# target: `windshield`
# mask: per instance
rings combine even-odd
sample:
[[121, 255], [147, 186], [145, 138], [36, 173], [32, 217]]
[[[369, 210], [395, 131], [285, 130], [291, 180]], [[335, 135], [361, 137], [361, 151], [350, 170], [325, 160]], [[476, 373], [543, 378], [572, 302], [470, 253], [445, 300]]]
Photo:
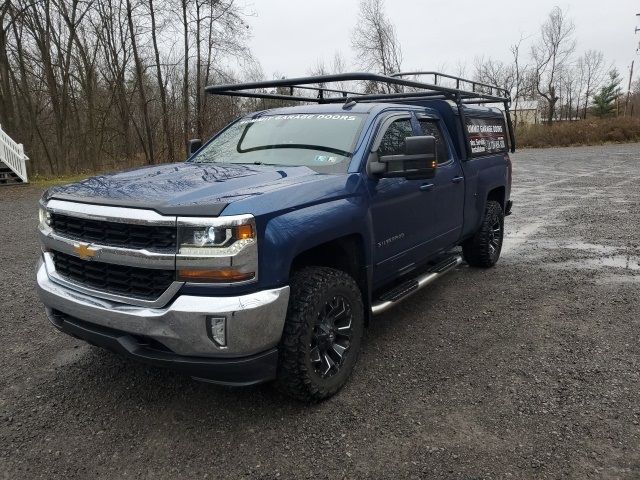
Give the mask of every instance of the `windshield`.
[[291, 115], [274, 115], [243, 119], [237, 122], [207, 144], [190, 161], [200, 163], [258, 164], [287, 166], [307, 166], [321, 173], [335, 173], [346, 172], [365, 115], [357, 114], [293, 114]]

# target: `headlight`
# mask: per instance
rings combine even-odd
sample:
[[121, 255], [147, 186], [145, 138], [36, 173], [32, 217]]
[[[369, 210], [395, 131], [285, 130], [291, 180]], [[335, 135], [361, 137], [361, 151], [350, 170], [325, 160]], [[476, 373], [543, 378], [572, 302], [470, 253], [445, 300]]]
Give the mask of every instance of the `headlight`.
[[249, 243], [253, 242], [255, 238], [255, 233], [251, 224], [235, 226], [184, 226], [181, 228], [180, 235], [181, 240], [179, 253], [194, 255], [217, 255], [231, 253], [228, 249], [237, 250]]
[[239, 215], [226, 217], [208, 218], [200, 218], [178, 217], [178, 233], [179, 245], [176, 263], [179, 279], [185, 281], [229, 284], [257, 280], [258, 263], [256, 229], [254, 216], [248, 215]]
[[39, 207], [39, 228], [42, 229], [50, 228], [51, 226], [51, 216], [49, 211], [41, 205]]

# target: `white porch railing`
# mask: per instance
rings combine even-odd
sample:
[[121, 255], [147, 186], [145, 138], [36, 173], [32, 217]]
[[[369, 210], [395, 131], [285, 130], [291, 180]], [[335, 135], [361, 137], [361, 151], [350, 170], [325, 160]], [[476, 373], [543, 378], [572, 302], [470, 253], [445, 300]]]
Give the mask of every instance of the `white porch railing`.
[[23, 182], [28, 183], [26, 164], [28, 157], [25, 155], [23, 145], [15, 142], [4, 132], [0, 125], [0, 161], [9, 167]]

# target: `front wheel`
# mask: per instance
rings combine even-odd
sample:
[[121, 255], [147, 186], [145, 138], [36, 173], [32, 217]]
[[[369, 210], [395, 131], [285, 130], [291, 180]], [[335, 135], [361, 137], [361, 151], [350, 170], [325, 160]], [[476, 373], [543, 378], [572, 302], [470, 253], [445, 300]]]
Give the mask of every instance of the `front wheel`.
[[474, 236], [463, 243], [463, 254], [466, 261], [470, 266], [486, 268], [492, 267], [498, 261], [501, 251], [504, 233], [504, 214], [501, 204], [495, 201], [488, 201], [486, 206], [484, 219], [479, 229]]
[[364, 328], [364, 310], [361, 293], [354, 279], [342, 271], [324, 267], [308, 267], [293, 273], [291, 281], [291, 294], [287, 316], [279, 349], [279, 359], [277, 379], [277, 385], [282, 392], [303, 401], [320, 401], [333, 395], [345, 384], [357, 360]]

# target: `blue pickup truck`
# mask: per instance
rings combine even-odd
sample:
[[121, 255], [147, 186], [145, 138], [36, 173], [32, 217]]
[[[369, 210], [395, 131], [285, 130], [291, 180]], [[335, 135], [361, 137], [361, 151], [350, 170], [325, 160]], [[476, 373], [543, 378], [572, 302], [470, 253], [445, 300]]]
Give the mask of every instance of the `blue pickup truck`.
[[[499, 88], [432, 72], [412, 72], [391, 76], [357, 73], [206, 87], [210, 94], [240, 97], [246, 105], [288, 104], [243, 115], [206, 142], [190, 141], [187, 162], [150, 166], [49, 189], [41, 198], [39, 231], [42, 255], [37, 273], [38, 291], [52, 325], [72, 336], [150, 364], [174, 368], [200, 380], [227, 385], [249, 385], [274, 380], [281, 390], [302, 401], [318, 401], [333, 395], [344, 385], [356, 362], [365, 328], [375, 315], [390, 308], [464, 261], [470, 266], [488, 268], [498, 261], [503, 240], [504, 217], [510, 213], [511, 164], [509, 154], [514, 148], [507, 92]], [[363, 86], [358, 92], [330, 86], [347, 83]], [[433, 75], [433, 82], [418, 81], [425, 75]]]

